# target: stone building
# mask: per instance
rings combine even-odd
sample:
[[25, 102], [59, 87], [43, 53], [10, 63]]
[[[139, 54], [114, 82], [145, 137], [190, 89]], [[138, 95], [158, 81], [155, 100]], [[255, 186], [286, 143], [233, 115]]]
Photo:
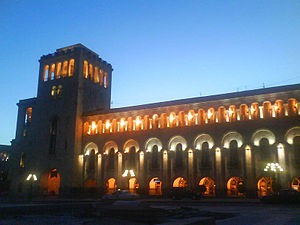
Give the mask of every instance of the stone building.
[[211, 96], [194, 98], [121, 108], [110, 109], [111, 94], [112, 66], [100, 58], [97, 54], [80, 44], [58, 49], [55, 53], [41, 57], [37, 97], [19, 101], [19, 106], [16, 137], [13, 143], [14, 155], [12, 193], [22, 193], [24, 182], [30, 173], [37, 177], [36, 187], [44, 194], [63, 194], [76, 190], [103, 190], [110, 193], [119, 188], [133, 191], [142, 190], [152, 195], [159, 195], [165, 193], [173, 187], [183, 187], [196, 190], [201, 185], [206, 186], [205, 195], [219, 195], [242, 196], [246, 194], [253, 195], [265, 195], [273, 192], [276, 185], [280, 184], [282, 188], [292, 188], [300, 191], [300, 101], [300, 84], [261, 89]]

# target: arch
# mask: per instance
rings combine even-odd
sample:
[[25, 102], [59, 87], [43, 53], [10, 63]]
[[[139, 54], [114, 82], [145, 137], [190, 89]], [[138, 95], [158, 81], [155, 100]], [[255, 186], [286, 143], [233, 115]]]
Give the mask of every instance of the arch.
[[268, 177], [263, 177], [258, 181], [257, 185], [258, 193], [258, 197], [269, 195], [272, 193], [273, 193], [272, 185], [273, 181], [272, 178]]
[[228, 112], [228, 116], [229, 122], [233, 122], [237, 120], [237, 112], [236, 107], [235, 105], [231, 105], [230, 107], [229, 105]]
[[207, 142], [209, 146], [209, 150], [210, 149], [214, 146], [214, 141], [212, 137], [208, 134], [202, 134], [198, 135], [195, 139], [194, 144], [195, 149], [200, 150], [202, 150], [202, 144], [205, 142]]
[[289, 116], [296, 115], [298, 111], [297, 106], [297, 100], [293, 98], [289, 98], [291, 99], [288, 99], [288, 114]]
[[187, 182], [183, 177], [180, 177], [176, 178], [173, 182], [173, 189], [174, 187], [177, 188], [182, 188], [187, 187]]
[[226, 122], [226, 114], [225, 112], [226, 110], [224, 106], [220, 106], [218, 109], [218, 123], [222, 123]]
[[252, 141], [255, 146], [259, 146], [260, 141], [263, 137], [264, 138], [268, 139], [270, 145], [273, 145], [274, 144], [276, 140], [275, 136], [273, 132], [267, 129], [261, 129], [254, 132], [254, 134], [252, 136]]
[[104, 154], [108, 154], [110, 149], [111, 149], [113, 148], [116, 154], [118, 151], [118, 147], [116, 143], [117, 142], [111, 141], [109, 141], [105, 143], [103, 148], [103, 152]]
[[248, 120], [249, 118], [249, 114], [248, 105], [244, 104], [241, 104], [240, 107], [240, 120]]
[[129, 187], [129, 191], [133, 193], [136, 193], [136, 191], [139, 187], [139, 185], [136, 178], [130, 178], [129, 181], [129, 185], [128, 183]]
[[128, 140], [124, 143], [123, 148], [124, 153], [129, 153], [130, 148], [135, 147], [137, 153], [139, 150], [139, 146], [138, 142], [133, 139], [130, 139]]
[[168, 149], [172, 151], [175, 151], [176, 149], [177, 144], [182, 144], [182, 148], [184, 151], [187, 147], [187, 143], [186, 139], [181, 136], [175, 136], [173, 137], [169, 140]]
[[52, 169], [48, 170], [41, 176], [40, 185], [42, 193], [48, 195], [59, 195], [60, 181], [61, 180], [60, 175], [55, 167]]
[[109, 178], [106, 182], [106, 189], [108, 194], [111, 194], [115, 192], [117, 188], [116, 179], [114, 178]]
[[297, 191], [300, 192], [300, 177], [296, 177], [292, 180], [291, 187], [292, 189]]
[[155, 177], [151, 179], [149, 183], [149, 195], [162, 195], [162, 189], [161, 191], [162, 183], [158, 177]]
[[158, 138], [154, 137], [151, 137], [153, 138], [149, 138], [145, 143], [145, 146], [146, 152], [151, 152], [154, 145], [156, 145], [158, 148], [159, 153], [162, 149], [163, 148], [162, 143]]
[[227, 150], [230, 146], [230, 142], [234, 140], [237, 141], [238, 147], [239, 149], [243, 144], [243, 138], [241, 134], [235, 131], [231, 131], [229, 132], [228, 132], [223, 136], [222, 141], [222, 146], [223, 144], [224, 148], [227, 148]]
[[255, 103], [252, 103], [250, 108], [251, 118], [252, 120], [259, 119], [260, 116], [259, 105], [256, 101]]
[[294, 141], [294, 139], [296, 136], [300, 136], [300, 127], [292, 127], [294, 128], [290, 128], [286, 133], [285, 136], [285, 140], [286, 140], [288, 144], [292, 145]]
[[271, 103], [270, 101], [267, 101], [263, 102], [263, 118], [268, 118], [272, 117], [272, 110]]
[[87, 190], [96, 188], [96, 180], [91, 178], [87, 180], [85, 184], [85, 186]]
[[98, 152], [98, 146], [93, 142], [91, 142], [87, 144], [86, 145], [83, 152], [84, 152], [84, 155], [89, 155], [91, 150], [95, 149], [93, 150], [95, 150], [95, 154], [99, 153]]
[[244, 185], [244, 180], [242, 178], [238, 177], [232, 177], [228, 180], [227, 185], [227, 192], [228, 196], [243, 196], [244, 194], [240, 192], [240, 186], [243, 185]]
[[206, 188], [205, 192], [203, 194], [206, 196], [214, 196], [215, 194], [215, 184], [214, 180], [209, 177], [204, 177], [200, 180], [199, 185], [204, 185]]
[[275, 117], [283, 117], [284, 115], [284, 104], [283, 100], [279, 100], [281, 99], [277, 100], [276, 100], [274, 105], [274, 109]]

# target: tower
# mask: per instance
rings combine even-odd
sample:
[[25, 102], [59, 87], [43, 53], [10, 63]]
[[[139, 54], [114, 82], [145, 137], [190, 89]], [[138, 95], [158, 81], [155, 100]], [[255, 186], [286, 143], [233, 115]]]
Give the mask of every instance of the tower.
[[47, 183], [46, 179], [50, 176], [51, 171], [55, 169], [57, 176], [64, 177], [60, 186], [61, 191], [67, 190], [71, 187], [80, 186], [79, 181], [76, 177], [79, 176], [78, 168], [78, 156], [81, 152], [82, 120], [82, 114], [90, 111], [110, 109], [111, 93], [112, 68], [110, 64], [101, 59], [98, 55], [81, 44], [78, 44], [67, 47], [57, 49], [55, 53], [46, 55], [40, 58], [40, 63], [37, 98], [22, 100], [18, 103], [19, 108], [18, 115], [16, 138], [13, 143], [15, 151], [14, 156], [15, 161], [21, 161], [14, 164], [21, 168], [14, 168], [15, 175], [20, 176], [20, 180], [24, 180], [26, 175], [32, 171], [41, 177], [41, 182]]

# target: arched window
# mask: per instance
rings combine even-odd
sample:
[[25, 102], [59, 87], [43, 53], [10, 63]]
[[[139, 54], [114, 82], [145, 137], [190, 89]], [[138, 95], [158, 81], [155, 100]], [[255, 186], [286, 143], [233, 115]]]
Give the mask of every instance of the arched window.
[[180, 143], [176, 145], [176, 149], [175, 162], [175, 166], [179, 168], [181, 168], [183, 165], [183, 155], [182, 144]]
[[246, 104], [242, 104], [241, 106], [240, 104], [240, 120], [248, 120], [249, 118], [248, 106]]
[[152, 156], [151, 165], [153, 169], [158, 168], [158, 146], [156, 145], [154, 145], [152, 149]]
[[55, 64], [52, 64], [51, 66], [50, 75], [50, 79], [53, 80], [55, 79]]
[[100, 80], [100, 84], [102, 87], [104, 79], [103, 74], [103, 70], [101, 69], [99, 70]]
[[63, 69], [62, 73], [63, 77], [66, 77], [68, 72], [68, 61], [64, 61], [63, 64]]
[[237, 116], [236, 107], [235, 105], [231, 105], [228, 110], [228, 114], [229, 122], [233, 122], [237, 120]]
[[202, 144], [202, 148], [201, 152], [202, 150], [201, 159], [201, 166], [204, 167], [209, 167], [210, 165], [210, 161], [209, 146], [208, 142], [203, 142]]
[[26, 109], [26, 113], [25, 124], [28, 125], [31, 123], [32, 115], [32, 108], [30, 107]]
[[49, 154], [55, 154], [56, 148], [56, 144], [57, 128], [57, 119], [56, 117], [54, 118], [50, 121], [50, 141], [49, 150]]
[[263, 103], [263, 116], [264, 118], [268, 118], [272, 117], [272, 113], [271, 102], [267, 101]]
[[44, 68], [43, 81], [47, 81], [49, 76], [49, 65], [46, 65]]
[[295, 161], [295, 165], [298, 165], [299, 167], [300, 163], [300, 136], [295, 136], [293, 142], [294, 157]]
[[108, 86], [108, 75], [106, 71], [104, 74], [104, 88], [107, 88]]
[[296, 115], [298, 110], [297, 109], [297, 103], [296, 99], [290, 98], [292, 99], [288, 99], [288, 114], [289, 116], [294, 115]]
[[61, 75], [61, 69], [62, 63], [60, 62], [58, 62], [56, 68], [56, 79], [59, 79]]
[[129, 166], [130, 168], [128, 169], [132, 169], [135, 170], [135, 163], [136, 159], [135, 161], [136, 153], [136, 149], [133, 145], [129, 150]]
[[92, 80], [93, 80], [93, 65], [91, 64], [89, 64], [89, 79]]
[[251, 119], [253, 120], [258, 119], [260, 114], [259, 110], [259, 106], [258, 103], [252, 103], [250, 109], [251, 115]]
[[84, 78], [87, 79], [88, 77], [88, 63], [85, 59], [84, 64], [84, 69], [83, 74], [84, 72]]
[[238, 167], [239, 163], [238, 162], [238, 144], [236, 140], [232, 140], [230, 143], [230, 147], [229, 152], [230, 155], [229, 160], [229, 167]]
[[271, 158], [271, 153], [269, 144], [269, 140], [266, 138], [262, 138], [260, 141], [259, 145], [260, 147], [260, 152], [261, 160], [265, 162], [269, 162]]
[[87, 165], [86, 169], [87, 177], [89, 178], [93, 178], [95, 175], [95, 166], [96, 158], [95, 151], [93, 148], [89, 153], [87, 161]]
[[68, 70], [69, 76], [73, 76], [74, 72], [74, 59], [70, 59], [69, 64], [69, 72]]
[[115, 157], [115, 152], [114, 148], [112, 148], [109, 150], [108, 159], [108, 169], [112, 169], [113, 171], [114, 167], [114, 157], [115, 159], [114, 155]]
[[95, 67], [94, 70], [94, 81], [95, 83], [99, 83], [98, 69], [98, 67]]

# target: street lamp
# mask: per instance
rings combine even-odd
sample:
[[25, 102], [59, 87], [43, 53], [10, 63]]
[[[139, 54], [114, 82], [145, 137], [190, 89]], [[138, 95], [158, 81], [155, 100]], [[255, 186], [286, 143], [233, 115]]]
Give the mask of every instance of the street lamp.
[[30, 200], [32, 200], [32, 195], [33, 183], [37, 181], [37, 177], [36, 174], [31, 173], [27, 176], [26, 181], [29, 182], [30, 182], [30, 186], [28, 198]]

